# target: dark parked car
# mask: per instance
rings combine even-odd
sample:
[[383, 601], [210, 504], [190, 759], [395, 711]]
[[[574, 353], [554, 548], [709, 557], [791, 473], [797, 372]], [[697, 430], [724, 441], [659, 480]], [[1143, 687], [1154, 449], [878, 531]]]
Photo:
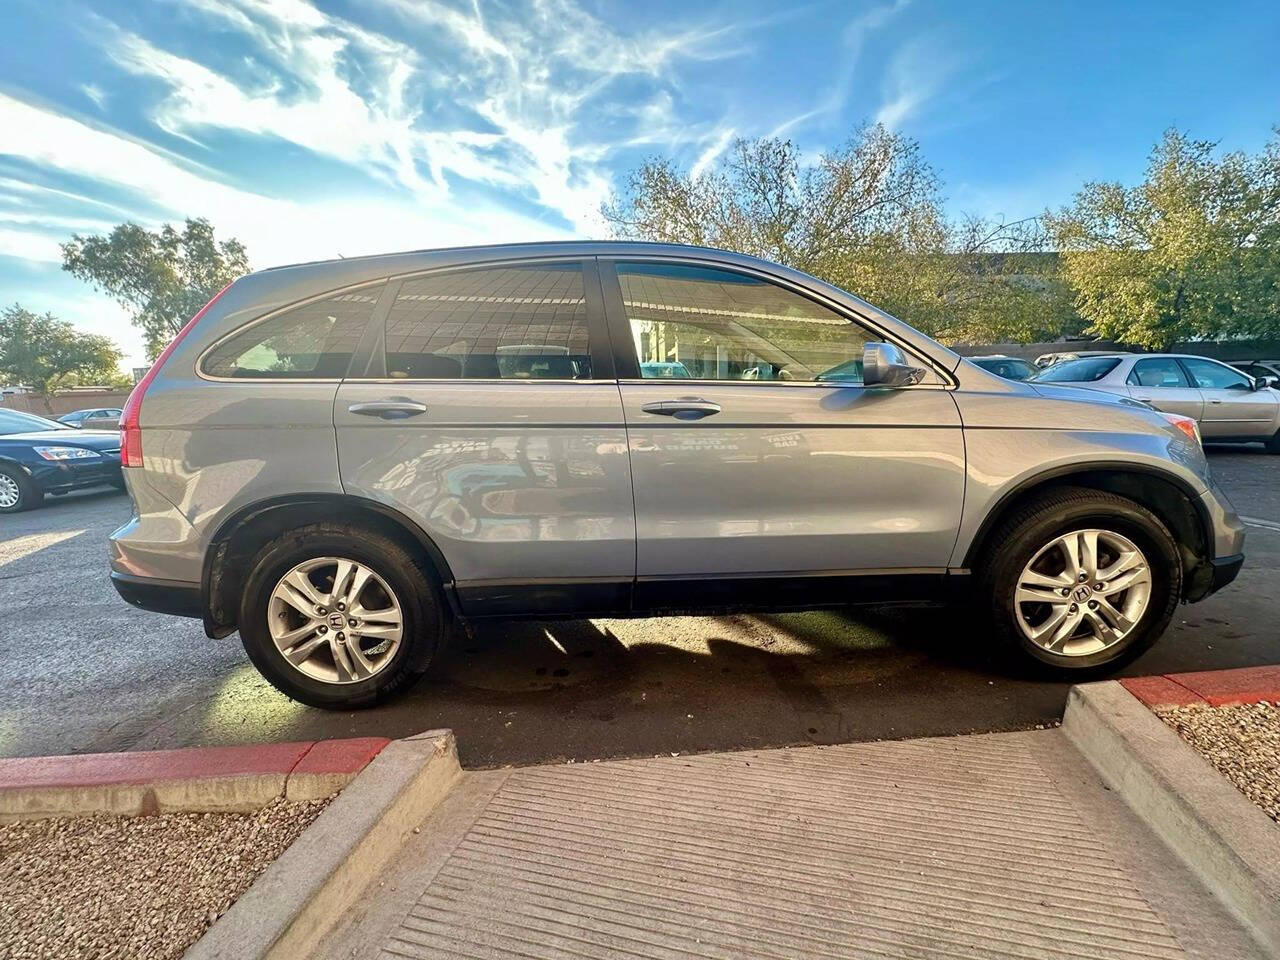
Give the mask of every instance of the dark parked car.
[[119, 429], [120, 408], [89, 408], [71, 412], [58, 417], [58, 422], [80, 429], [90, 429], [115, 431]]
[[122, 488], [119, 433], [77, 429], [32, 414], [10, 410], [0, 410], [0, 513], [12, 513], [38, 505], [45, 494], [58, 495], [79, 489], [107, 484]]

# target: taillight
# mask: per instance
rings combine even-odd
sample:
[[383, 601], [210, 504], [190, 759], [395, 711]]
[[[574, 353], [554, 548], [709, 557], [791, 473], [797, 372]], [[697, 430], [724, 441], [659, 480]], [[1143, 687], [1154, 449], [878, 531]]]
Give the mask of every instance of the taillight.
[[1202, 445], [1201, 435], [1196, 421], [1192, 418], [1179, 415], [1161, 412], [1162, 416], [1172, 425], [1183, 433], [1193, 442], [1197, 445]]
[[171, 354], [185, 336], [232, 284], [228, 284], [191, 318], [158, 356], [148, 371], [131, 391], [123, 407], [120, 419], [121, 463], [122, 467], [139, 467], [143, 466], [140, 415], [140, 410], [145, 392]]

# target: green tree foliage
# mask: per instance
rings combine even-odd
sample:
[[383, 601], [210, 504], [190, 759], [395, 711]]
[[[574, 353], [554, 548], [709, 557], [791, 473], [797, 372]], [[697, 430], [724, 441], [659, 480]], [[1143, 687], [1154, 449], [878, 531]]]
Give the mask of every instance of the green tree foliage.
[[122, 353], [108, 338], [79, 332], [70, 323], [56, 319], [52, 314], [38, 315], [15, 304], [0, 312], [0, 382], [31, 385], [42, 392], [49, 393], [60, 387], [76, 385], [119, 385], [127, 382], [117, 367]]
[[246, 250], [238, 240], [216, 241], [212, 225], [206, 219], [187, 219], [181, 232], [167, 223], [156, 233], [132, 223], [118, 224], [108, 236], [74, 237], [62, 246], [64, 269], [110, 296], [132, 312], [133, 322], [143, 330], [149, 358], [154, 358], [185, 324], [220, 289], [249, 270]]
[[630, 173], [622, 191], [601, 208], [614, 237], [706, 245], [754, 255], [795, 267], [853, 292], [941, 339], [974, 342], [1031, 339], [1078, 325], [1057, 275], [1057, 258], [1043, 255], [1043, 237], [1036, 220], [997, 224], [971, 217], [955, 223], [943, 215], [937, 175], [920, 155], [917, 143], [876, 125], [859, 129], [845, 145], [808, 161], [791, 141], [771, 138], [735, 141], [712, 168], [697, 173], [680, 170], [670, 159], [652, 158]]
[[1062, 256], [1064, 277], [1074, 291], [1076, 307], [1098, 336], [1163, 350], [1178, 341], [1240, 337], [1274, 338], [1280, 335], [1280, 139], [1274, 138], [1256, 157], [1237, 152], [1218, 157], [1213, 142], [1192, 140], [1178, 130], [1169, 130], [1152, 152], [1143, 182], [1130, 188], [1117, 183], [1087, 183], [1069, 207], [1046, 217], [1047, 228]]

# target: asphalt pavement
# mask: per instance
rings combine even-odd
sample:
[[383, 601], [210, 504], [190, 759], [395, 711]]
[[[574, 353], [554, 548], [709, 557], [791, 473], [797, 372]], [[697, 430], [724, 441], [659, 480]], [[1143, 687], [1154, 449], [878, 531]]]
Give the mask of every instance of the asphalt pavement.
[[[197, 622], [141, 612], [122, 603], [108, 582], [105, 537], [130, 514], [127, 498], [113, 491], [66, 496], [32, 512], [0, 518], [0, 755], [10, 756], [380, 735], [398, 737], [440, 726], [456, 730], [463, 765], [473, 768], [604, 758], [1029, 729], [1059, 720], [1069, 684], [1027, 677], [992, 652], [979, 626], [960, 608], [864, 609], [797, 614], [492, 624], [460, 636], [428, 676], [406, 695], [385, 706], [357, 712], [326, 712], [296, 704], [273, 690], [249, 664], [236, 636], [210, 641]], [[1236, 583], [1201, 604], [1180, 607], [1166, 637], [1124, 673], [1142, 675], [1280, 662], [1280, 459], [1246, 447], [1210, 451], [1213, 471], [1240, 513], [1251, 520], [1245, 567]]]

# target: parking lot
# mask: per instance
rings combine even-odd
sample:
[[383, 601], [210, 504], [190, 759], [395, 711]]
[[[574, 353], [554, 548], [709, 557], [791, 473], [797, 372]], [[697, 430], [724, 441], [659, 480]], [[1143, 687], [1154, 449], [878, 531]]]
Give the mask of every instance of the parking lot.
[[[1031, 728], [1060, 718], [1068, 684], [1021, 677], [990, 652], [978, 627], [958, 608], [830, 611], [803, 614], [501, 624], [458, 635], [449, 652], [407, 696], [367, 712], [331, 713], [300, 706], [277, 694], [248, 663], [236, 636], [210, 641], [197, 622], [136, 611], [119, 600], [107, 579], [105, 538], [129, 513], [128, 497], [106, 491], [53, 499], [41, 510], [0, 518], [0, 685], [0, 755], [30, 755], [379, 734], [394, 737], [444, 725], [457, 731], [464, 764], [475, 767], [536, 762]], [[1143, 674], [1275, 663], [1280, 642], [1280, 460], [1255, 450], [1224, 448], [1210, 452], [1214, 473], [1250, 526], [1246, 566], [1237, 582], [1202, 604], [1180, 607], [1168, 635], [1125, 673]]]

